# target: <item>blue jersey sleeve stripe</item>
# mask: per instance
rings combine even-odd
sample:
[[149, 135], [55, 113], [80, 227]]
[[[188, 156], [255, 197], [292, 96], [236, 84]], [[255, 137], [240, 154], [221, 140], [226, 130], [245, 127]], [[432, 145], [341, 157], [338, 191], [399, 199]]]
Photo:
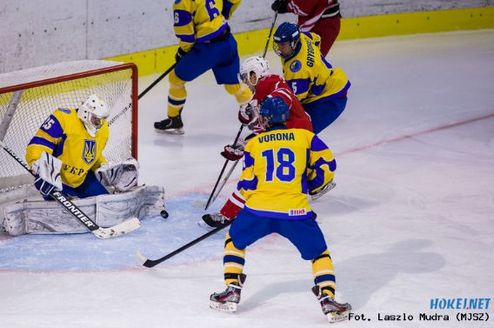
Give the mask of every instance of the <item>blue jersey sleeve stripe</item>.
[[[58, 120], [54, 115], [50, 115], [50, 118], [42, 125], [40, 129], [45, 132], [52, 137], [56, 139], [62, 137], [63, 133], [63, 130]], [[52, 124], [46, 124], [47, 122]]]
[[344, 87], [339, 91], [338, 92], [327, 97], [324, 98], [326, 99], [340, 98], [346, 96], [347, 92], [351, 85], [350, 81], [348, 81]]
[[254, 160], [252, 156], [251, 156], [249, 152], [245, 152], [244, 155], [244, 168], [248, 168], [254, 165]]
[[249, 190], [257, 190], [258, 180], [256, 176], [253, 180], [240, 180], [238, 183], [238, 189]]
[[225, 1], [223, 5], [222, 15], [227, 19], [229, 19], [231, 13], [231, 9], [233, 5], [233, 4], [228, 1]]
[[311, 88], [311, 90], [312, 94], [316, 95], [320, 95], [323, 92], [326, 85], [327, 84], [324, 84], [320, 85], [313, 85]]
[[189, 43], [194, 43], [195, 41], [195, 36], [194, 34], [180, 35], [176, 35], [181, 41]]
[[192, 15], [190, 12], [183, 10], [175, 10], [174, 13], [174, 20], [175, 18], [174, 25], [174, 26], [180, 27], [178, 26], [184, 26], [192, 22]]
[[322, 151], [328, 149], [328, 148], [324, 142], [316, 135], [313, 136], [311, 143], [311, 148], [310, 146], [311, 151]]
[[334, 67], [331, 65], [332, 64], [328, 62], [325, 57], [321, 54], [321, 59], [323, 63], [324, 63], [327, 68], [331, 69]]
[[296, 94], [301, 94], [308, 91], [309, 89], [310, 80], [308, 79], [293, 79], [287, 81], [292, 90]]
[[327, 161], [323, 158], [319, 158], [311, 167], [312, 169], [316, 169], [320, 168], [324, 165], [328, 165], [330, 171], [333, 172], [335, 171], [337, 167], [336, 161], [334, 158], [333, 160], [329, 162]]
[[29, 144], [30, 145], [41, 145], [49, 148], [53, 150], [55, 148], [55, 144], [43, 138], [39, 137], [33, 137]]

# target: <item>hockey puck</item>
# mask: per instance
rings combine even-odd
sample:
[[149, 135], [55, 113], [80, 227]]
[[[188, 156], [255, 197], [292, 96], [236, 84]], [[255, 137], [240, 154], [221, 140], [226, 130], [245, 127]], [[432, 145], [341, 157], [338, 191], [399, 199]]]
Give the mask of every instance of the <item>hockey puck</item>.
[[161, 217], [165, 219], [168, 218], [169, 215], [167, 211], [166, 210], [162, 210], [160, 213]]

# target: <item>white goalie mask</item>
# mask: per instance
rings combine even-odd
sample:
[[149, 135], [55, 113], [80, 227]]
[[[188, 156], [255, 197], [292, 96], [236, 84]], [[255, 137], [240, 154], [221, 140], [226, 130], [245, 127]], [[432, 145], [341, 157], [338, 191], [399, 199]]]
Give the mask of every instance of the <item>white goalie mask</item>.
[[84, 124], [88, 133], [93, 137], [95, 137], [97, 130], [101, 128], [108, 117], [110, 113], [109, 108], [106, 103], [97, 96], [93, 94], [89, 96], [85, 102], [80, 106], [77, 113], [79, 117]]
[[259, 79], [263, 76], [268, 74], [269, 68], [267, 61], [262, 57], [258, 56], [254, 56], [248, 58], [242, 62], [240, 69], [240, 79], [250, 87], [255, 87], [257, 84]]

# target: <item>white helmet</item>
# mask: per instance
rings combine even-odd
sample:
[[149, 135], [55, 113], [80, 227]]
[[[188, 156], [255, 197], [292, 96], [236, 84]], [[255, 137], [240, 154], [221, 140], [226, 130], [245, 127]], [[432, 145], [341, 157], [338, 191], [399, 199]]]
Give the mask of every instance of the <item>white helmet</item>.
[[[240, 68], [240, 77], [242, 81], [248, 85], [253, 86], [257, 85], [258, 80], [264, 75], [268, 74], [269, 68], [267, 61], [262, 57], [258, 56], [250, 57], [243, 61]], [[255, 79], [252, 84], [251, 77], [253, 72], [255, 75]]]
[[88, 133], [94, 137], [98, 129], [102, 127], [105, 119], [109, 116], [110, 112], [109, 108], [106, 103], [94, 94], [89, 96], [85, 102], [80, 106], [77, 112], [78, 116], [84, 124]]

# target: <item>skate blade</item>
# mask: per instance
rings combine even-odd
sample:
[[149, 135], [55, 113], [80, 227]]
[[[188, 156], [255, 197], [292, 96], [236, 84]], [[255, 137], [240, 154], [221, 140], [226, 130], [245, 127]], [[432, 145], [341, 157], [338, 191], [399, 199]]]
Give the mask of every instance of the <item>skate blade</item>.
[[230, 313], [235, 313], [237, 310], [237, 303], [231, 302], [221, 303], [213, 301], [210, 301], [210, 308], [216, 310], [223, 312]]
[[348, 320], [349, 316], [349, 311], [344, 311], [346, 312], [338, 313], [330, 313], [326, 314], [329, 323], [334, 323], [343, 321]]
[[178, 135], [182, 135], [184, 134], [184, 130], [183, 128], [179, 128], [177, 129], [166, 129], [168, 130], [154, 129], [159, 133], [163, 134]]

